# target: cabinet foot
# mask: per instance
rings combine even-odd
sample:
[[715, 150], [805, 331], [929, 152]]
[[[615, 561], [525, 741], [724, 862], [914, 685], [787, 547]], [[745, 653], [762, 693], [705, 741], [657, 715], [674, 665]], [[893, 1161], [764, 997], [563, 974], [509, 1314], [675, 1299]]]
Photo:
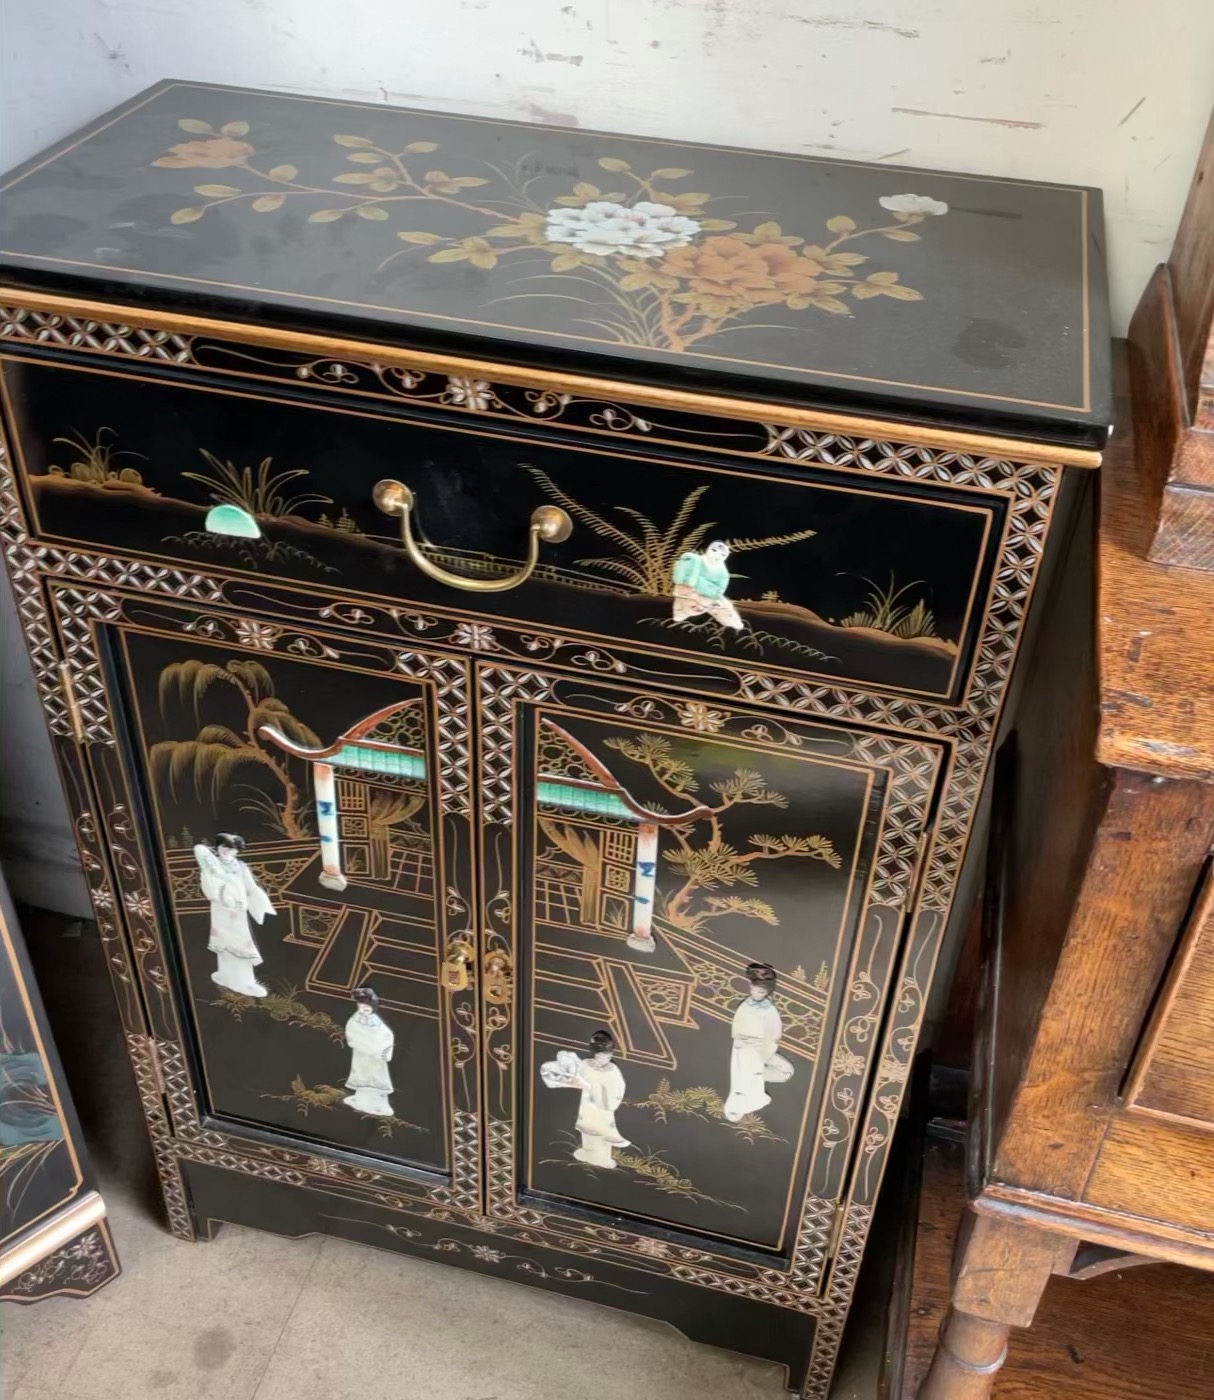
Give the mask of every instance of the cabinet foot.
[[1021, 1223], [967, 1212], [958, 1239], [951, 1304], [926, 1378], [917, 1400], [988, 1400], [997, 1374], [1004, 1363], [1011, 1328], [1030, 1326], [1049, 1277], [1056, 1272], [1066, 1272], [1075, 1254], [1077, 1242]]

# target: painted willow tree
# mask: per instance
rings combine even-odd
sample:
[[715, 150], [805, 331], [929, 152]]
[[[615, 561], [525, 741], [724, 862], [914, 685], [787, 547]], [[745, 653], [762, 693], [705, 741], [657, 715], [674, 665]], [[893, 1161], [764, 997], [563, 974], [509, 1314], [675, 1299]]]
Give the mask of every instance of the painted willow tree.
[[[255, 811], [290, 838], [303, 839], [311, 835], [302, 822], [303, 798], [286, 759], [267, 747], [257, 734], [261, 725], [273, 725], [300, 744], [320, 748], [323, 740], [291, 713], [285, 702], [275, 696], [272, 676], [258, 661], [235, 659], [223, 665], [191, 659], [167, 666], [159, 677], [159, 701], [162, 717], [167, 717], [172, 702], [191, 711], [197, 730], [193, 737], [160, 741], [151, 747], [149, 755], [153, 779], [165, 779], [174, 794], [182, 782], [191, 781], [196, 796], [217, 805], [223, 792], [245, 768], [259, 768], [271, 775], [283, 796], [278, 803], [258, 787], [242, 806]], [[245, 709], [242, 728], [220, 722], [203, 722], [204, 701], [215, 686], [226, 690]]]

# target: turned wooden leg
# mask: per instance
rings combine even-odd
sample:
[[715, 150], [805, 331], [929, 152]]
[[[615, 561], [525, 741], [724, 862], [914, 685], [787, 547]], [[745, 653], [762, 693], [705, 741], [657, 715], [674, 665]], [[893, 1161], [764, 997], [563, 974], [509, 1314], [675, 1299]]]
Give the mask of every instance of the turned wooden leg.
[[1067, 1269], [1077, 1242], [1026, 1225], [969, 1214], [959, 1241], [952, 1303], [918, 1400], [987, 1400], [1006, 1357], [1010, 1328], [1030, 1326], [1050, 1274]]
[[981, 1319], [950, 1308], [941, 1332], [928, 1374], [920, 1394], [920, 1400], [986, 1400], [992, 1389], [995, 1376], [1006, 1359], [1010, 1325]]

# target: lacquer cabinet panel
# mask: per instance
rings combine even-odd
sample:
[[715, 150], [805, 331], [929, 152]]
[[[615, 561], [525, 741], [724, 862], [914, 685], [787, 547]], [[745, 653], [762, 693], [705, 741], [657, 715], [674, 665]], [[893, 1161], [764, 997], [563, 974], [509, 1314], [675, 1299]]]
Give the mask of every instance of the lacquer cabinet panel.
[[22, 934], [4, 876], [0, 872], [0, 1201], [0, 1299], [29, 1304], [51, 1296], [86, 1297], [108, 1283], [120, 1270], [102, 1197], [84, 1143]]
[[[520, 444], [501, 421], [331, 411], [335, 398], [241, 395], [195, 370], [137, 376], [34, 352], [6, 357], [1, 372], [17, 473], [6, 499], [10, 564], [65, 776], [174, 1230], [188, 1238], [222, 1220], [257, 1225], [262, 1211], [300, 1234], [317, 1229], [646, 1311], [701, 1337], [777, 1359], [809, 1394], [825, 1388], [894, 1129], [998, 714], [1055, 506], [1056, 471], [783, 433], [760, 461], [638, 436], [612, 454], [562, 428]], [[810, 659], [716, 620], [675, 629], [675, 569], [713, 541], [774, 537], [804, 504], [822, 533], [753, 550], [755, 578], [791, 592], [839, 589], [845, 553], [888, 562], [908, 548], [956, 647], [897, 634], [916, 608], [892, 599], [880, 626], [837, 624], [893, 669], [861, 675], [844, 650]], [[521, 566], [514, 521], [554, 498], [519, 469], [524, 446], [598, 548], [627, 548], [593, 526], [608, 520], [660, 568], [659, 591], [642, 599], [574, 586], [553, 572], [578, 537], [542, 547], [534, 576], [500, 593], [465, 587], [491, 578], [465, 546], [500, 535], [497, 577]], [[409, 461], [463, 545], [419, 550], [448, 577], [428, 577], [371, 498], [382, 474], [407, 478]], [[257, 533], [207, 530], [220, 477], [193, 480], [195, 457], [253, 492], [283, 469], [311, 473], [276, 485], [328, 499], [246, 512]], [[950, 656], [936, 696], [915, 694], [914, 657]], [[148, 459], [121, 459], [103, 412], [129, 426]], [[725, 600], [744, 613], [751, 580], [731, 557]], [[325, 570], [300, 573], [301, 529]], [[194, 489], [186, 532], [167, 518]], [[287, 444], [264, 470], [254, 443]], [[226, 454], [201, 459], [201, 434]]]
[[[487, 1013], [490, 1211], [507, 1219], [543, 1215], [549, 1226], [593, 1238], [627, 1228], [640, 1252], [672, 1239], [695, 1251], [701, 1269], [737, 1274], [760, 1259], [806, 1284], [811, 1254], [832, 1222], [830, 1158], [846, 1155], [856, 1115], [831, 1116], [846, 1099], [839, 1075], [867, 1076], [889, 993], [889, 965], [902, 939], [922, 862], [942, 754], [938, 746], [884, 738], [844, 725], [773, 719], [755, 711], [651, 695], [636, 697], [618, 685], [479, 665], [482, 723], [488, 956], [496, 950], [517, 970], [517, 996]], [[862, 1028], [849, 1013], [857, 988], [867, 996]]]
[[465, 725], [469, 668], [461, 659], [347, 642], [312, 630], [289, 635], [265, 617], [212, 614], [59, 587], [51, 593], [58, 624], [94, 655], [120, 760], [100, 772], [125, 844], [115, 872], [126, 917], [135, 923], [143, 985], [189, 1070], [196, 1118], [232, 1132], [268, 1131], [438, 1174], [464, 1193], [478, 1191], [476, 1166], [455, 1150], [456, 1114], [477, 1096], [476, 1013], [466, 976], [451, 979], [476, 959], [468, 744], [451, 727]]

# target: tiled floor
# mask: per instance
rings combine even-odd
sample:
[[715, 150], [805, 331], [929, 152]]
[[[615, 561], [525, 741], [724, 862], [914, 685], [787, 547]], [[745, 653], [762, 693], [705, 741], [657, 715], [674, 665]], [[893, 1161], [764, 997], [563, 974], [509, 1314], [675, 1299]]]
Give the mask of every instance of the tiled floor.
[[[636, 1400], [783, 1400], [782, 1373], [764, 1363], [693, 1343], [663, 1324], [599, 1306], [329, 1238], [291, 1240], [225, 1225], [212, 1242], [190, 1245], [172, 1238], [159, 1222], [140, 1114], [94, 939], [61, 926], [30, 930], [26, 929], [59, 1046], [106, 1197], [124, 1274], [88, 1300], [53, 1299], [31, 1306], [0, 1304], [0, 1394], [3, 1400], [559, 1400]], [[884, 1289], [863, 1285], [832, 1400], [873, 1400], [882, 1340]], [[81, 993], [81, 988], [98, 988], [105, 1001]]]
[[215, 1241], [191, 1246], [174, 1240], [140, 1208], [111, 1193], [113, 1224], [125, 1274], [88, 1301], [52, 1299], [34, 1306], [0, 1305], [3, 1328], [2, 1393], [5, 1400], [388, 1400], [546, 1400], [552, 1397], [592, 1395], [598, 1400], [630, 1400], [642, 1391], [651, 1400], [778, 1400], [783, 1394], [776, 1371], [761, 1363], [694, 1344], [659, 1324], [596, 1306], [330, 1239], [289, 1240], [226, 1226]]

